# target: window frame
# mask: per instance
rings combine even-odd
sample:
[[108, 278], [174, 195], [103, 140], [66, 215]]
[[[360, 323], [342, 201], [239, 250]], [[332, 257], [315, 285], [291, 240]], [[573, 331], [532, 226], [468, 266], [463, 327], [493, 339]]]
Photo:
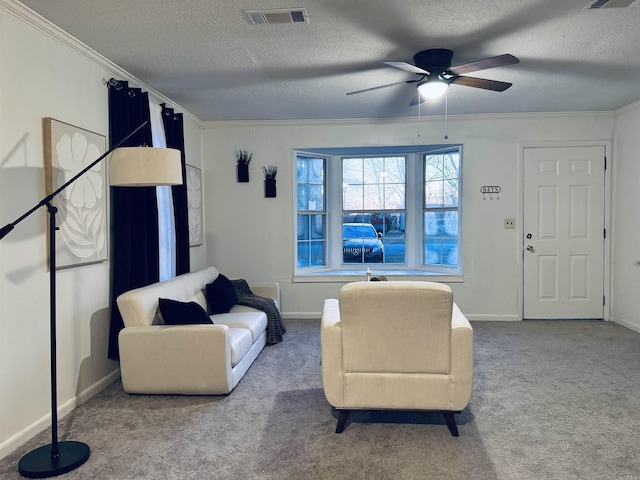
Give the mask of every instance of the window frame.
[[[422, 165], [422, 183], [421, 192], [422, 196], [421, 213], [421, 247], [422, 266], [428, 269], [439, 273], [458, 274], [462, 274], [462, 247], [463, 243], [462, 226], [462, 215], [463, 193], [462, 183], [463, 179], [462, 170], [463, 160], [461, 145], [454, 148], [445, 148], [424, 153], [421, 155]], [[438, 265], [426, 263], [424, 248], [424, 234], [425, 230], [424, 219], [425, 212], [446, 212], [455, 210], [458, 214], [457, 227], [457, 242], [458, 240], [456, 266]], [[427, 181], [426, 176], [426, 157], [432, 155], [436, 155], [448, 153], [455, 150], [459, 151], [458, 152], [457, 205], [456, 207], [451, 206], [435, 207], [428, 207], [426, 203], [426, 194], [424, 186]]]
[[[330, 156], [310, 152], [302, 150], [294, 150], [294, 173], [293, 177], [294, 205], [294, 270], [295, 274], [300, 275], [311, 274], [325, 271], [329, 268], [327, 265], [300, 267], [298, 265], [298, 215], [312, 215], [323, 214], [325, 217], [325, 253], [324, 251], [325, 262], [330, 263], [328, 260], [330, 253], [330, 214], [328, 206], [329, 198], [327, 192], [329, 188], [328, 175], [330, 160]], [[301, 156], [324, 160], [324, 189], [323, 210], [298, 210], [298, 177], [297, 173], [298, 163], [298, 157], [302, 157]]]
[[[320, 281], [318, 277], [336, 277], [336, 282], [351, 275], [359, 276], [369, 267], [372, 271], [386, 275], [419, 276], [432, 275], [452, 281], [462, 281], [463, 238], [462, 219], [463, 188], [463, 152], [462, 143], [449, 145], [425, 145], [378, 147], [313, 148], [293, 149], [293, 177], [294, 193], [293, 197], [294, 237], [294, 279], [301, 281]], [[390, 157], [403, 156], [407, 157], [405, 169], [405, 264], [369, 264], [365, 263], [343, 264], [341, 243], [342, 225], [342, 158]], [[424, 184], [425, 180], [425, 155], [442, 153], [457, 149], [459, 158], [458, 201], [458, 265], [454, 267], [424, 264], [424, 227], [423, 223], [425, 200]], [[299, 155], [325, 159], [324, 180], [325, 184], [324, 195], [326, 239], [325, 266], [298, 267], [297, 218], [298, 214], [297, 181], [297, 162]]]

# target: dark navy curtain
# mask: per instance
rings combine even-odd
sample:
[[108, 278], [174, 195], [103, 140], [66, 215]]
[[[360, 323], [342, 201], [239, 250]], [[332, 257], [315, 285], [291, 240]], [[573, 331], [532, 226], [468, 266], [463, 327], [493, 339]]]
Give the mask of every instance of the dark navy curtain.
[[[119, 360], [118, 335], [124, 324], [115, 300], [121, 293], [159, 281], [160, 271], [159, 259], [158, 214], [156, 187], [112, 187], [111, 193], [111, 316], [108, 357], [115, 360]], [[146, 121], [147, 125], [121, 146], [153, 146], [151, 129], [148, 93], [131, 87], [124, 80], [109, 84], [109, 140], [112, 147]], [[176, 244], [176, 274], [189, 273], [189, 251], [188, 210], [186, 185], [172, 187], [175, 220]], [[183, 126], [183, 116], [163, 106], [163, 122], [168, 147], [180, 150], [182, 155], [183, 180], [186, 179]]]
[[180, 150], [182, 158], [182, 169], [183, 185], [177, 185], [172, 187], [172, 193], [174, 209], [176, 238], [176, 274], [179, 275], [190, 271], [189, 240], [188, 211], [188, 206], [186, 182], [186, 164], [184, 146], [184, 129], [183, 114], [174, 112], [173, 108], [169, 108], [162, 104], [162, 115], [166, 139], [167, 147]]
[[[109, 342], [109, 358], [119, 360], [118, 334], [123, 327], [123, 322], [115, 301], [118, 295], [128, 290], [159, 281], [159, 250], [156, 187], [111, 187], [111, 318]], [[144, 122], [149, 123], [122, 146], [151, 146], [152, 142], [148, 93], [136, 88], [130, 88], [126, 82], [120, 81], [117, 86], [109, 86], [109, 137], [110, 145], [114, 145]]]

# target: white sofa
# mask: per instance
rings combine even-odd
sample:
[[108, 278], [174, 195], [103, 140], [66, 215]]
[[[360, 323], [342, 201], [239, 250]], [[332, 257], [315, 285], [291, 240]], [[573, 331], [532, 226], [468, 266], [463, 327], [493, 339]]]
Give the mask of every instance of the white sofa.
[[[162, 318], [157, 314], [159, 298], [166, 298], [183, 302], [194, 301], [207, 310], [204, 288], [220, 275], [215, 267], [209, 267], [167, 280], [126, 292], [116, 299], [125, 326], [119, 334], [120, 363], [123, 388], [128, 393], [153, 394], [185, 394], [189, 395], [228, 394], [234, 389], [266, 344], [267, 317], [265, 313], [247, 306], [235, 305], [230, 312], [210, 316], [214, 324], [174, 325], [162, 325]], [[257, 295], [272, 298], [279, 309], [280, 301], [279, 285], [275, 283], [250, 284], [251, 291]]]

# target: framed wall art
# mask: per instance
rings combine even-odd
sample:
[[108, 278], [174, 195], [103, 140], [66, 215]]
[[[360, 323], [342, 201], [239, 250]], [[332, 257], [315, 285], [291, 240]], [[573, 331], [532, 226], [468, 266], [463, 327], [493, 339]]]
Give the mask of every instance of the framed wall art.
[[[106, 162], [102, 161], [66, 188], [54, 199], [53, 204], [58, 208], [56, 240], [56, 269], [106, 261], [108, 257], [107, 203]], [[54, 191], [81, 171], [103, 154], [106, 150], [106, 137], [102, 135], [47, 117], [43, 121], [45, 173], [45, 182], [47, 195]]]
[[189, 246], [198, 246], [203, 244], [203, 230], [202, 207], [202, 173], [200, 169], [186, 164], [186, 182], [188, 206]]

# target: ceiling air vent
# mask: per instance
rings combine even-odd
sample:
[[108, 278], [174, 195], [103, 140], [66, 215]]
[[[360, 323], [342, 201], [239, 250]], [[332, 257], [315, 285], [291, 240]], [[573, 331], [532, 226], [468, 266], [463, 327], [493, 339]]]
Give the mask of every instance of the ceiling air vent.
[[306, 9], [302, 8], [303, 9], [283, 9], [261, 10], [246, 10], [250, 20], [254, 24], [275, 24], [298, 23], [308, 23], [308, 18]]
[[619, 8], [636, 7], [640, 6], [640, 0], [595, 0], [587, 6], [587, 9], [596, 9], [615, 8]]

